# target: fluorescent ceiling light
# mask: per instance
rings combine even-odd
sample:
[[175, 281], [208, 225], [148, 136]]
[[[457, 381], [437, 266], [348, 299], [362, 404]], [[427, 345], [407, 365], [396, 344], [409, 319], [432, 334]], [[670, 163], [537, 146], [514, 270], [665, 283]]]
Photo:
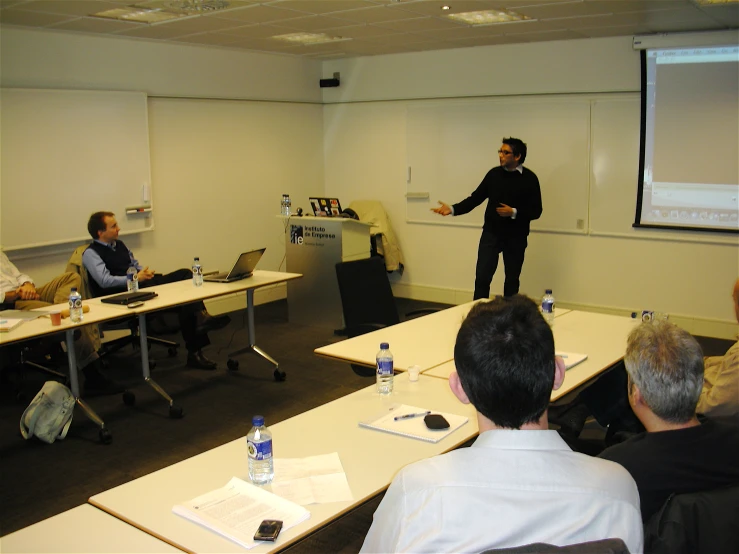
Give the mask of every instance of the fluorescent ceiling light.
[[275, 39], [307, 45], [321, 44], [334, 42], [347, 41], [352, 38], [336, 36], [330, 36], [323, 33], [304, 33], [294, 33], [274, 36], [271, 38]]
[[473, 25], [488, 25], [500, 23], [505, 23], [517, 21], [533, 20], [525, 15], [521, 15], [509, 10], [485, 10], [483, 11], [477, 11], [449, 14], [445, 16], [456, 21]]
[[253, 2], [242, 0], [148, 0], [137, 3], [135, 7], [141, 7], [151, 9], [155, 9], [185, 15], [199, 15], [212, 13], [235, 8], [243, 7], [252, 4]]
[[93, 17], [97, 17], [121, 20], [154, 23], [180, 18], [184, 15], [156, 10], [127, 7], [123, 8], [112, 9], [96, 13], [90, 15]]

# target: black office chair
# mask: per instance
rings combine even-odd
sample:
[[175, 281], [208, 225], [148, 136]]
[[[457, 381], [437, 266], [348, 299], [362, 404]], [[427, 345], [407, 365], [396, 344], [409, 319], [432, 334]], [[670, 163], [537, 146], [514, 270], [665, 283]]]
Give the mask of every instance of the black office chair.
[[739, 485], [710, 491], [672, 495], [658, 512], [644, 525], [645, 554], [734, 554], [739, 552]]
[[[138, 318], [132, 317], [119, 322], [113, 322], [100, 325], [100, 334], [103, 339], [105, 331], [125, 330], [129, 332], [126, 336], [104, 342], [100, 354], [103, 359], [117, 351], [130, 345], [135, 349], [140, 346], [140, 338], [138, 326]], [[92, 296], [88, 273], [82, 262], [82, 255], [89, 245], [84, 245], [75, 249], [68, 262], [66, 271], [80, 274], [82, 282], [82, 294], [84, 298], [91, 298]], [[157, 344], [166, 347], [170, 357], [175, 357], [180, 343], [156, 337], [147, 334], [147, 345]], [[150, 362], [150, 369], [155, 366], [155, 362]]]
[[543, 543], [534, 543], [517, 547], [494, 549], [487, 550], [480, 554], [631, 554], [627, 546], [620, 538], [609, 538], [600, 540], [581, 543], [571, 545], [559, 546]]
[[[399, 323], [401, 319], [398, 313], [383, 259], [379, 257], [371, 257], [366, 259], [336, 264], [336, 272], [342, 304], [346, 335], [353, 337]], [[361, 376], [375, 376], [374, 368], [350, 364], [355, 373]], [[435, 312], [436, 308], [411, 311], [404, 315], [408, 317]]]

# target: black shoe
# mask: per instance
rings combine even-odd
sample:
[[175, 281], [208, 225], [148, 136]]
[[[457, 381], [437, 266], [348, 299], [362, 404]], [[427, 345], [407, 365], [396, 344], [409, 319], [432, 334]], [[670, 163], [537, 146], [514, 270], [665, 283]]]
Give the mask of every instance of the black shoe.
[[217, 369], [217, 363], [209, 359], [203, 354], [201, 350], [194, 352], [189, 352], [187, 359], [187, 366], [193, 368], [198, 369], [209, 370], [213, 370]]
[[228, 315], [213, 316], [204, 311], [202, 316], [198, 318], [198, 324], [196, 330], [199, 335], [211, 331], [215, 331], [224, 328], [232, 321]]
[[106, 377], [95, 368], [86, 367], [82, 370], [85, 377], [83, 389], [83, 396], [87, 397], [118, 394], [124, 392], [125, 388]]

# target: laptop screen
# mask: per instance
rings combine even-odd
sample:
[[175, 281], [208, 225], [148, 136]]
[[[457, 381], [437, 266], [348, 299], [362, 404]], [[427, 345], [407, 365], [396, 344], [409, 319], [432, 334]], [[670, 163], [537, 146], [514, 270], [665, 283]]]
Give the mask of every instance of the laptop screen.
[[309, 199], [314, 215], [318, 217], [337, 217], [341, 214], [342, 210], [339, 200], [337, 198], [315, 197], [308, 198]]

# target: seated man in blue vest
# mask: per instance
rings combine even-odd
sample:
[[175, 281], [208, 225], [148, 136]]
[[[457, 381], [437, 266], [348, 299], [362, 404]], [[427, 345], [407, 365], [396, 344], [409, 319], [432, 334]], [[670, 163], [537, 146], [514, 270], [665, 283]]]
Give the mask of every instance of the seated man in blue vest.
[[[88, 231], [93, 240], [81, 259], [91, 278], [90, 284], [94, 297], [126, 291], [126, 272], [131, 265], [135, 266], [138, 272], [138, 281], [141, 288], [192, 279], [192, 272], [188, 269], [180, 269], [166, 275], [158, 274], [146, 267], [142, 267], [132, 253], [118, 237], [120, 229], [113, 213], [100, 211], [92, 214], [88, 222]], [[179, 310], [179, 317], [181, 332], [188, 351], [187, 365], [196, 369], [214, 370], [217, 366], [216, 362], [209, 360], [201, 350], [210, 343], [206, 331], [219, 329], [228, 324], [231, 319], [226, 316], [212, 317], [206, 310], [202, 301], [181, 306]]]

